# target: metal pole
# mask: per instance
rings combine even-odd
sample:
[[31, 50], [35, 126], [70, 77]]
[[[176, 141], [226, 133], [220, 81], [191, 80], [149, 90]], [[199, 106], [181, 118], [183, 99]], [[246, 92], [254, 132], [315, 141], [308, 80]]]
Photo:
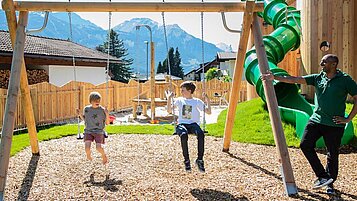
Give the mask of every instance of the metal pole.
[[148, 82], [148, 71], [149, 67], [148, 58], [148, 46], [149, 42], [148, 41], [144, 41], [144, 42], [146, 45], [146, 67], [147, 65], [146, 72], [146, 79]]

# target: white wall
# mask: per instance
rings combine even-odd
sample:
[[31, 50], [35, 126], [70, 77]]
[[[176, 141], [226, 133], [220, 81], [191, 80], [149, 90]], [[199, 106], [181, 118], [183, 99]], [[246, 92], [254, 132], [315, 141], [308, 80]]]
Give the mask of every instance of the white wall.
[[[101, 84], [106, 82], [105, 75], [105, 68], [103, 67], [89, 67], [77, 66], [76, 69], [76, 80], [78, 81], [91, 83], [95, 85]], [[49, 82], [57, 86], [61, 86], [71, 81], [74, 81], [74, 70], [72, 66], [60, 66], [50, 65], [49, 68]]]

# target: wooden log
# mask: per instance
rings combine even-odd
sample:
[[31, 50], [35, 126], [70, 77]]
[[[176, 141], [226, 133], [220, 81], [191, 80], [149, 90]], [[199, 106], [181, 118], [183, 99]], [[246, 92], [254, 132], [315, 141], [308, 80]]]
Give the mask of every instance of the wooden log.
[[[18, 1], [15, 4], [15, 9], [18, 11], [39, 11], [62, 12], [164, 12], [232, 12], [241, 12], [245, 11], [246, 7], [246, 3], [242, 2], [236, 2], [232, 3], [226, 2], [209, 2], [200, 3], [202, 2], [186, 3], [177, 3], [168, 2], [164, 3], [150, 2], [140, 2], [136, 3], [124, 2], [90, 2], [92, 3], [84, 2], [48, 2], [28, 1], [24, 2]], [[255, 7], [253, 11], [259, 12], [263, 11], [263, 2], [257, 2]], [[4, 10], [8, 9], [8, 7], [4, 6], [3, 7]]]
[[[21, 59], [22, 63], [21, 66], [20, 89], [22, 96], [21, 96], [23, 104], [23, 109], [25, 112], [25, 116], [29, 135], [30, 141], [31, 150], [34, 155], [39, 155], [39, 148], [37, 134], [36, 125], [33, 108], [28, 83], [26, 72], [26, 67], [24, 62], [24, 58]], [[13, 0], [8, 0], [3, 2], [2, 0], [3, 6], [9, 6], [5, 13], [6, 14], [9, 31], [13, 49], [15, 50], [15, 40], [17, 31], [17, 26], [16, 15], [13, 4]], [[22, 26], [27, 27], [27, 17], [24, 17], [24, 21]], [[15, 55], [15, 51], [13, 53], [13, 58]], [[25, 12], [24, 15], [28, 15]], [[21, 55], [24, 55], [23, 51]]]
[[[279, 161], [281, 164], [284, 185], [287, 195], [293, 195], [298, 193], [294, 178], [293, 171], [291, 165], [285, 137], [281, 121], [280, 113], [278, 109], [278, 105], [274, 88], [272, 81], [263, 80], [264, 93], [266, 98], [269, 114], [274, 136], [274, 138], [278, 153], [279, 157]], [[261, 74], [269, 72], [269, 66], [267, 57], [263, 41], [263, 37], [260, 28], [258, 16], [254, 12], [253, 31], [256, 51], [259, 63], [259, 67]]]
[[225, 127], [224, 138], [223, 151], [228, 152], [229, 150], [233, 128], [236, 109], [239, 99], [239, 94], [242, 77], [243, 73], [243, 69], [249, 36], [250, 32], [251, 24], [253, 20], [253, 14], [255, 3], [251, 1], [246, 1], [246, 11], [244, 12], [243, 21], [242, 33], [240, 38], [239, 47], [236, 59], [232, 85], [231, 89], [228, 109]]
[[32, 88], [30, 91], [31, 97], [33, 108], [35, 120], [37, 122], [39, 120], [38, 115], [38, 89], [36, 88]]
[[12, 62], [12, 69], [10, 82], [7, 96], [5, 112], [4, 121], [2, 130], [1, 134], [0, 157], [0, 200], [3, 200], [5, 185], [9, 163], [10, 153], [12, 143], [12, 139], [14, 127], [17, 102], [19, 92], [20, 84], [21, 71], [23, 63], [24, 56], [25, 36], [26, 38], [25, 29], [27, 24], [28, 16], [28, 12], [20, 12], [19, 19], [19, 23], [17, 27], [16, 34], [16, 40], [14, 50], [14, 54]]

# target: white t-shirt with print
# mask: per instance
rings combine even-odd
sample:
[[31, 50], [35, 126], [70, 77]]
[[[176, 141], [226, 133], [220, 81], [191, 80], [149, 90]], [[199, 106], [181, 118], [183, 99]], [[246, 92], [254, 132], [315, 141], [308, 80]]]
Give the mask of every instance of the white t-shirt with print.
[[181, 124], [188, 124], [195, 123], [200, 124], [200, 111], [204, 111], [204, 109], [205, 105], [203, 101], [197, 98], [188, 99], [181, 97], [174, 99], [174, 106], [178, 107], [179, 112], [178, 123]]

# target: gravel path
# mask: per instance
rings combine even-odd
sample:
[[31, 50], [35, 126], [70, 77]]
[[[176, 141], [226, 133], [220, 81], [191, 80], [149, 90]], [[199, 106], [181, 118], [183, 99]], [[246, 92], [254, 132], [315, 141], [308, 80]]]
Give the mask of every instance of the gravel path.
[[[41, 157], [31, 157], [31, 152], [28, 148], [11, 158], [6, 190], [6, 200], [186, 200], [322, 200], [327, 199], [342, 200], [357, 200], [357, 152], [340, 155], [340, 174], [335, 186], [339, 191], [338, 196], [330, 198], [323, 189], [314, 191], [310, 188], [315, 177], [299, 149], [289, 149], [292, 164], [297, 185], [299, 189], [299, 196], [291, 199], [285, 196], [278, 166], [275, 147], [248, 144], [232, 143], [230, 154], [222, 153], [222, 138], [206, 137], [205, 157], [206, 173], [199, 173], [195, 167], [191, 173], [186, 173], [183, 169], [181, 150], [178, 136], [142, 135], [110, 135], [107, 141], [106, 150], [109, 157], [109, 166], [107, 170], [100, 163], [100, 156], [95, 152], [93, 162], [86, 161], [83, 146], [83, 142], [76, 140], [74, 136], [40, 143]], [[195, 160], [197, 140], [191, 135], [189, 143], [192, 162]], [[320, 155], [325, 163], [325, 155]]]

